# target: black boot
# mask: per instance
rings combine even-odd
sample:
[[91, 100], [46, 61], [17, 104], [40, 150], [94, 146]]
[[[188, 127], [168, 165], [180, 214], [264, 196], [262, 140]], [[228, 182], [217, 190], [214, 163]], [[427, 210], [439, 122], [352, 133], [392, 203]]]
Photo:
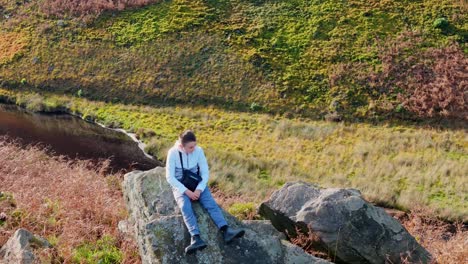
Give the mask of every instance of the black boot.
[[201, 250], [208, 246], [207, 245], [200, 237], [199, 235], [195, 235], [191, 237], [191, 243], [189, 246], [185, 248], [185, 253], [187, 254], [191, 254], [195, 252], [197, 251], [195, 250]]
[[228, 226], [223, 226], [221, 229], [225, 243], [229, 243], [233, 241], [233, 239], [242, 237], [245, 233], [245, 230], [241, 229], [235, 229]]

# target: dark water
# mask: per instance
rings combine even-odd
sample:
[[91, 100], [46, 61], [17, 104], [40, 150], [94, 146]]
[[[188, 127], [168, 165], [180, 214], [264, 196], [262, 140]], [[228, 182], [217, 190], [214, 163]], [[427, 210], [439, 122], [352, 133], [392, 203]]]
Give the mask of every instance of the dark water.
[[0, 136], [7, 135], [11, 138], [17, 139], [20, 144], [24, 146], [39, 143], [44, 146], [48, 147], [50, 153], [58, 155], [64, 155], [71, 158], [90, 159], [97, 161], [101, 159], [111, 158], [111, 171], [121, 170], [128, 171], [135, 169], [142, 170], [148, 170], [162, 163], [147, 156], [129, 136], [121, 132], [99, 126], [70, 115], [62, 114], [45, 114], [31, 113], [23, 110], [15, 106], [0, 104]]

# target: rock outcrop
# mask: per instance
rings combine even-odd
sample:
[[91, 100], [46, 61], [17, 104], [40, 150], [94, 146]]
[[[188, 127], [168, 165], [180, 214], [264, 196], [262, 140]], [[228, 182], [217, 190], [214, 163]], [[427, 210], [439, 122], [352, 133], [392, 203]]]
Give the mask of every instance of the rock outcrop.
[[404, 258], [411, 263], [428, 263], [431, 259], [430, 254], [422, 247], [416, 241], [398, 221], [386, 214], [384, 210], [374, 206], [363, 199], [359, 191], [354, 189], [324, 189], [302, 182], [286, 183], [281, 189], [273, 193], [269, 200], [263, 203], [259, 209], [260, 214], [270, 220], [278, 230], [295, 234], [296, 228], [304, 231], [311, 230], [318, 238], [324, 249], [334, 254], [339, 261], [347, 263], [401, 263]]
[[36, 236], [24, 229], [18, 229], [10, 239], [6, 243], [0, 250], [0, 263], [11, 264], [27, 264], [34, 263], [35, 257], [33, 250], [40, 248], [51, 247], [47, 240]]
[[271, 230], [264, 226], [264, 222], [256, 224], [251, 222], [247, 225], [238, 221], [232, 216], [223, 211], [230, 226], [244, 228], [246, 232], [244, 236], [228, 245], [224, 244], [221, 235], [205, 210], [197, 203], [193, 203], [193, 207], [198, 220], [201, 236], [208, 245], [206, 249], [199, 251], [195, 254], [186, 256], [183, 249], [189, 244], [190, 236], [183, 222], [182, 217], [173, 197], [171, 188], [165, 178], [165, 168], [159, 167], [152, 170], [143, 172], [135, 171], [125, 175], [124, 184], [124, 195], [130, 216], [126, 224], [120, 225], [124, 230], [126, 225], [136, 238], [143, 263], [250, 263], [330, 263], [326, 261], [307, 254], [301, 249], [281, 239], [281, 235]]

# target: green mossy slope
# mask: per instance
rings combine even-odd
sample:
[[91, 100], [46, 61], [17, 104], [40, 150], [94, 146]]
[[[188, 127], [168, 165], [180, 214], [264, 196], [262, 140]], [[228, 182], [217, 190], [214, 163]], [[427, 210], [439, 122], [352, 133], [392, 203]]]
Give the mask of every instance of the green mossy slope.
[[329, 112], [338, 111], [346, 118], [377, 118], [391, 115], [401, 107], [392, 95], [358, 81], [358, 76], [345, 79], [337, 83], [332, 81], [344, 66], [356, 69], [363, 75], [381, 71], [381, 48], [384, 43], [395, 41], [403, 32], [419, 32], [423, 39], [412, 53], [416, 55], [429, 47], [443, 47], [453, 42], [466, 49], [467, 30], [466, 5], [463, 1], [344, 1], [332, 0], [258, 1], [223, 0], [190, 1], [186, 0], [166, 1], [141, 8], [117, 12], [105, 12], [87, 23], [75, 18], [57, 18], [44, 16], [34, 0], [30, 3], [2, 0], [1, 32], [0, 77], [4, 87], [14, 88], [21, 85], [54, 92], [76, 94], [80, 89], [83, 97], [114, 102], [156, 104], [163, 102], [177, 102], [197, 104], [212, 104], [233, 109], [287, 113], [320, 118]]

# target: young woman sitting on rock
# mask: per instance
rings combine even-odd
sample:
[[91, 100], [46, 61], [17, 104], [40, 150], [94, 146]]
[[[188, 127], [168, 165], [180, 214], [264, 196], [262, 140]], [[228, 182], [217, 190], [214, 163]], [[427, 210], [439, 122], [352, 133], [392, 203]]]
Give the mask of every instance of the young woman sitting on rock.
[[[187, 130], [180, 135], [178, 140], [175, 144], [168, 152], [166, 164], [166, 178], [168, 182], [172, 187], [174, 197], [181, 211], [186, 226], [191, 236], [191, 244], [185, 250], [186, 255], [207, 247], [206, 243], [201, 239], [196, 217], [192, 208], [192, 202], [199, 202], [208, 212], [214, 222], [221, 232], [226, 243], [230, 243], [233, 239], [244, 236], [245, 231], [241, 229], [236, 229], [229, 227], [219, 207], [213, 198], [207, 184], [209, 177], [209, 170], [206, 158], [201, 147], [197, 146], [195, 134], [191, 130]], [[191, 175], [195, 178], [201, 176], [201, 181], [195, 181], [196, 188], [192, 191], [181, 182], [185, 182], [190, 187], [182, 178]]]

